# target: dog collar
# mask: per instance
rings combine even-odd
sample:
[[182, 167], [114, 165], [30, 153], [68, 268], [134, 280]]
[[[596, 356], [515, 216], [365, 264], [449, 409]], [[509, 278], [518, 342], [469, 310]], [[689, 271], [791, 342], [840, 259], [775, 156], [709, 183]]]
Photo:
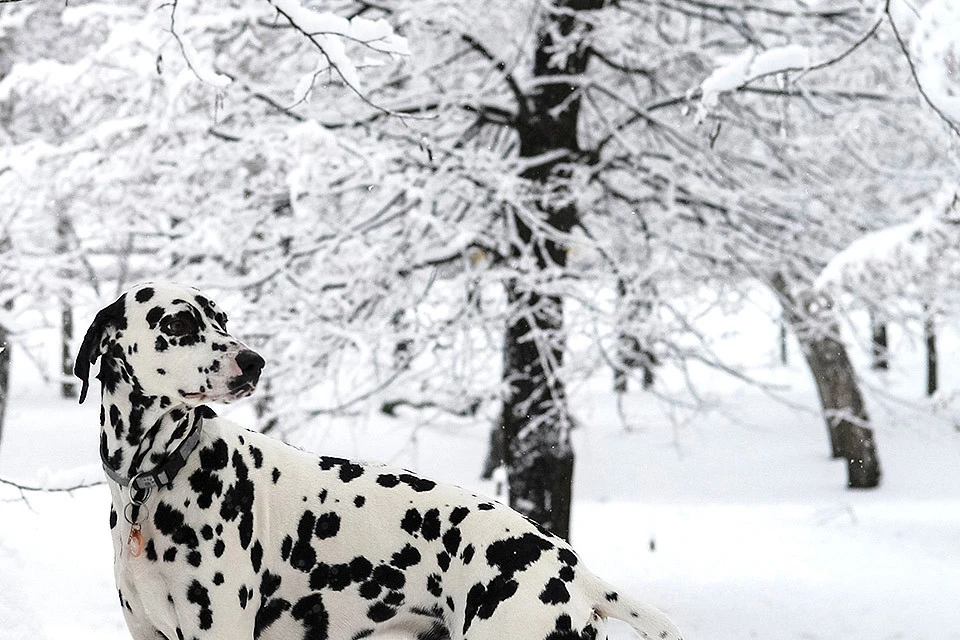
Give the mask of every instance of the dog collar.
[[194, 424], [190, 434], [184, 438], [163, 464], [149, 471], [143, 471], [136, 474], [131, 478], [126, 477], [108, 465], [103, 453], [101, 452], [102, 465], [106, 475], [121, 486], [129, 486], [138, 492], [170, 484], [185, 465], [189, 457], [199, 443], [202, 421], [199, 412], [195, 417]]

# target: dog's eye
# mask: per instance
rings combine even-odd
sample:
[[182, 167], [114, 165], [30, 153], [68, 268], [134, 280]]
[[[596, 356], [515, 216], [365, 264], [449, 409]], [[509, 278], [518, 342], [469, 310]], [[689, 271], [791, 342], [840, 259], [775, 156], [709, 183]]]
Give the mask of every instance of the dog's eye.
[[172, 335], [184, 335], [193, 332], [196, 328], [194, 323], [186, 317], [178, 316], [166, 320], [163, 324], [163, 329], [168, 333]]

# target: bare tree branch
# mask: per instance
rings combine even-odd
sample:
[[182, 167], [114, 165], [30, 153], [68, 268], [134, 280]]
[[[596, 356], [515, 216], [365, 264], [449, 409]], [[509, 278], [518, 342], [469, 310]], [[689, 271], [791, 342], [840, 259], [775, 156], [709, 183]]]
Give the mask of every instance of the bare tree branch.
[[960, 137], [960, 126], [937, 106], [929, 96], [922, 85], [919, 78], [915, 64], [910, 54], [905, 41], [900, 32], [890, 11], [890, 0], [886, 0], [884, 11], [900, 48], [908, 64], [914, 82], [919, 92], [924, 100], [947, 125], [956, 136]]

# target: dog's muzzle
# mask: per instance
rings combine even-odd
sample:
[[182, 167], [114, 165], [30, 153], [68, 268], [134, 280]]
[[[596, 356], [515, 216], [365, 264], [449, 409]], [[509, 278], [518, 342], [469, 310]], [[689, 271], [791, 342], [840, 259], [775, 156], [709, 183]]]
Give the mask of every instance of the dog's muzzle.
[[231, 392], [238, 395], [249, 395], [254, 389], [259, 379], [265, 363], [264, 359], [254, 351], [247, 349], [238, 353], [235, 359], [237, 364], [241, 371], [241, 374], [231, 379], [228, 383], [228, 387]]

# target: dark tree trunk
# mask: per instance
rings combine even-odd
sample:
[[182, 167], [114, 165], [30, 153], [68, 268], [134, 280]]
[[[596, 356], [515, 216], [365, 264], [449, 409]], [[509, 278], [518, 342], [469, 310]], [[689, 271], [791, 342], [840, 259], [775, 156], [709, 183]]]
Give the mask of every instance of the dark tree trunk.
[[780, 363], [785, 366], [788, 365], [788, 322], [784, 314], [782, 314], [779, 326], [779, 341]]
[[934, 314], [925, 306], [924, 331], [924, 339], [926, 347], [926, 391], [928, 396], [934, 395], [938, 389], [938, 364], [936, 340], [936, 331]]
[[832, 310], [832, 303], [826, 296], [814, 293], [798, 296], [793, 295], [782, 275], [778, 274], [771, 281], [784, 303], [785, 315], [797, 338], [816, 385], [825, 419], [833, 458], [846, 458], [848, 469], [848, 486], [852, 488], [871, 488], [880, 484], [881, 470], [872, 431], [868, 426], [869, 418], [853, 367], [844, 345], [839, 338], [839, 327]]
[[[502, 457], [509, 483], [510, 505], [562, 538], [568, 538], [574, 459], [569, 433], [572, 426], [564, 385], [559, 376], [565, 349], [565, 333], [562, 297], [541, 292], [522, 273], [505, 283], [510, 312], [505, 330], [503, 372], [506, 391], [501, 414]], [[603, 0], [557, 0], [544, 14], [538, 27], [539, 38], [533, 61], [532, 76], [543, 79], [527, 95], [519, 97], [517, 132], [521, 157], [534, 158], [557, 151], [569, 153], [569, 157], [533, 165], [521, 174], [545, 194], [535, 202], [537, 226], [542, 225], [551, 232], [546, 234], [530, 225], [529, 212], [507, 211], [505, 220], [511, 239], [510, 263], [518, 269], [561, 269], [566, 265], [568, 247], [564, 239], [579, 219], [570, 193], [563, 193], [565, 172], [561, 162], [573, 160], [580, 150], [577, 138], [580, 101], [578, 85], [562, 78], [583, 75], [590, 58], [585, 42], [564, 56], [557, 56], [558, 38], [565, 39], [579, 29], [581, 38], [586, 37], [590, 24], [581, 20], [577, 12], [602, 8]]]
[[10, 384], [10, 376], [11, 346], [9, 342], [9, 331], [4, 325], [0, 324], [0, 445], [2, 445], [2, 439], [6, 409], [8, 404]]
[[[651, 314], [652, 303], [627, 299], [627, 286], [621, 277], [617, 279], [618, 321], [622, 323], [618, 330], [614, 367], [614, 392], [623, 394], [628, 390], [628, 371], [638, 369], [642, 369], [642, 388], [646, 390], [652, 387], [655, 381], [654, 368], [658, 362], [652, 351], [643, 347], [637, 337], [628, 333], [621, 325], [628, 325], [630, 321]], [[646, 291], [651, 288], [645, 285], [641, 290]]]
[[76, 385], [72, 382], [74, 361], [71, 345], [74, 331], [73, 310], [69, 300], [61, 300], [61, 307], [61, 386], [61, 397], [70, 398], [76, 397]]
[[879, 318], [875, 310], [870, 310], [871, 338], [872, 368], [876, 370], [889, 370], [889, 362], [887, 324]]
[[[61, 397], [72, 398], [76, 396], [76, 387], [73, 381], [73, 350], [71, 345], [73, 337], [73, 310], [68, 287], [64, 287], [60, 295], [61, 321], [60, 380]], [[68, 219], [58, 211], [56, 230], [58, 255], [66, 255], [69, 249], [69, 232]], [[65, 268], [60, 274], [61, 278], [68, 281], [70, 274]]]

